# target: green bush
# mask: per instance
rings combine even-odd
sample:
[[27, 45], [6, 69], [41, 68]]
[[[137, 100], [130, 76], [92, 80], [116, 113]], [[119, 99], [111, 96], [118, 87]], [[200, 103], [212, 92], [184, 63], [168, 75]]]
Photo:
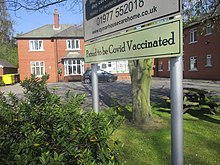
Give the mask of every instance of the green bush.
[[90, 164], [118, 164], [117, 156], [120, 149], [119, 142], [111, 140], [110, 136], [118, 126], [122, 123], [123, 119], [113, 111], [109, 111], [104, 113], [96, 113], [92, 111], [84, 111], [80, 106], [84, 100], [85, 95], [75, 95], [69, 98], [64, 102], [60, 102], [60, 97], [55, 94], [55, 92], [50, 92], [47, 88], [46, 82], [48, 75], [39, 80], [33, 76], [29, 79], [24, 80], [21, 84], [25, 90], [24, 94], [24, 98], [20, 99], [15, 95], [11, 93], [7, 97], [0, 93], [0, 119], [1, 123], [0, 128], [0, 164]]

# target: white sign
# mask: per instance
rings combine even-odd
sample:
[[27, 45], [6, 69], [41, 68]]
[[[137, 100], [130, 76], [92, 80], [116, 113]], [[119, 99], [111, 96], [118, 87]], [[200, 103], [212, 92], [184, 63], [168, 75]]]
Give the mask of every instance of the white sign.
[[182, 17], [174, 19], [158, 24], [156, 24], [143, 28], [139, 30], [135, 30], [110, 37], [96, 41], [90, 43], [85, 45], [85, 63], [96, 63], [105, 61], [128, 60], [144, 58], [156, 58], [167, 57], [182, 56]]
[[86, 41], [94, 39], [99, 37], [130, 28], [131, 27], [154, 21], [160, 19], [180, 14], [182, 5], [181, 0], [110, 0], [84, 0], [84, 25], [85, 37], [84, 35]]

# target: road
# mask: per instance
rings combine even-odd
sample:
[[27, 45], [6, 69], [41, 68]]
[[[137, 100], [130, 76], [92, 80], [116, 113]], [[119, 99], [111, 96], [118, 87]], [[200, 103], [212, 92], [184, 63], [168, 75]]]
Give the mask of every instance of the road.
[[[118, 104], [125, 105], [132, 102], [131, 87], [131, 81], [117, 81], [112, 83], [99, 83], [99, 87], [100, 107], [102, 108], [106, 108], [112, 105]], [[86, 98], [83, 107], [88, 108], [92, 108], [92, 88], [90, 84], [83, 84], [80, 82], [60, 82], [56, 83], [48, 83], [49, 90], [55, 89], [56, 93], [61, 97], [65, 96], [66, 92], [70, 91], [70, 94], [82, 93], [86, 93]], [[166, 96], [169, 95], [170, 89], [170, 79], [164, 78], [152, 78], [151, 85], [151, 100], [156, 101], [160, 100], [162, 96]], [[195, 80], [184, 79], [183, 83], [183, 87], [188, 87], [208, 90], [212, 92], [212, 94], [216, 95], [220, 95], [220, 81]], [[14, 93], [19, 97], [23, 97], [23, 88], [18, 84], [14, 84], [16, 85], [11, 85], [0, 87], [0, 91], [6, 94], [10, 92]]]

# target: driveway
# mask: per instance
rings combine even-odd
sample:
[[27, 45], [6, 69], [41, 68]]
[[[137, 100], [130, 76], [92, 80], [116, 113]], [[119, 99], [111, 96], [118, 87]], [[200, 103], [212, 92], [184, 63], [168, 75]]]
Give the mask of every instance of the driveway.
[[[99, 87], [100, 107], [102, 108], [106, 108], [113, 105], [118, 104], [125, 105], [132, 102], [131, 87], [131, 81], [117, 81], [112, 83], [99, 83]], [[63, 97], [68, 91], [72, 94], [78, 94], [86, 93], [86, 98], [83, 107], [88, 108], [92, 108], [92, 88], [90, 84], [84, 84], [80, 82], [60, 82], [56, 83], [47, 83], [50, 90], [54, 89], [59, 96]], [[152, 78], [151, 85], [151, 100], [156, 101], [160, 100], [162, 96], [169, 95], [170, 89], [170, 79], [164, 78]], [[212, 92], [212, 93], [216, 95], [220, 95], [220, 81], [195, 80], [184, 79], [183, 83], [183, 87], [189, 87], [208, 90]], [[19, 97], [23, 97], [23, 90], [19, 83], [14, 85], [0, 87], [0, 91], [6, 93], [12, 92]]]

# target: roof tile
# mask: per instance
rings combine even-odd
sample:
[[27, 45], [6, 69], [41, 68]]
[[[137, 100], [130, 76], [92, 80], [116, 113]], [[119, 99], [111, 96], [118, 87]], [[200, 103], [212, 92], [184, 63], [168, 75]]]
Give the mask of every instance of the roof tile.
[[73, 25], [63, 24], [60, 25], [60, 29], [56, 30], [53, 28], [53, 24], [48, 24], [41, 27], [26, 33], [18, 36], [17, 39], [28, 38], [44, 38], [61, 37], [83, 37], [83, 30], [82, 26]]

